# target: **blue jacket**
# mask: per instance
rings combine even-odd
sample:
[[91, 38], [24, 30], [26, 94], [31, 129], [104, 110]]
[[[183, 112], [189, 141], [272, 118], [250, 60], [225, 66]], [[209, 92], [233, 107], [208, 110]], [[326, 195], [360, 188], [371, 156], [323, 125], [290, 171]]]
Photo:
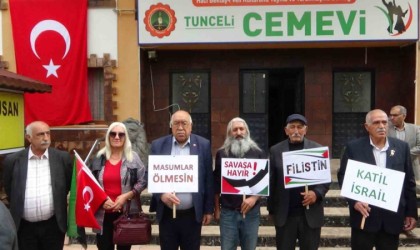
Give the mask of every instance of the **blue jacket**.
[[[197, 222], [201, 223], [204, 214], [213, 214], [214, 204], [214, 194], [212, 168], [212, 159], [211, 148], [209, 140], [194, 134], [190, 134], [190, 155], [198, 155], [198, 166], [199, 184], [198, 193], [193, 193], [193, 204], [195, 209], [196, 219]], [[167, 136], [159, 138], [153, 141], [151, 145], [151, 155], [171, 155], [173, 140], [173, 135], [167, 135]], [[150, 212], [156, 212], [157, 221], [159, 222], [162, 218], [164, 207], [165, 206], [160, 198], [162, 194], [158, 193], [154, 193], [152, 198], [150, 208]]]

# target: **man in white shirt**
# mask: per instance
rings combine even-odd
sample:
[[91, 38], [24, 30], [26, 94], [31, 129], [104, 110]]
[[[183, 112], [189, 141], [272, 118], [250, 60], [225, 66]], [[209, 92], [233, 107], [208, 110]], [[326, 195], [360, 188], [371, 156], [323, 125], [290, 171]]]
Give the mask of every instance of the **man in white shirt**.
[[18, 244], [20, 250], [62, 250], [63, 248], [65, 233], [67, 229], [67, 195], [70, 189], [72, 170], [72, 161], [70, 155], [66, 152], [54, 149], [49, 147], [51, 142], [50, 129], [46, 123], [41, 121], [36, 121], [29, 124], [26, 128], [26, 138], [31, 145], [25, 149], [9, 155], [5, 159], [3, 163], [4, 169], [4, 185], [10, 206], [10, 210], [18, 232]]

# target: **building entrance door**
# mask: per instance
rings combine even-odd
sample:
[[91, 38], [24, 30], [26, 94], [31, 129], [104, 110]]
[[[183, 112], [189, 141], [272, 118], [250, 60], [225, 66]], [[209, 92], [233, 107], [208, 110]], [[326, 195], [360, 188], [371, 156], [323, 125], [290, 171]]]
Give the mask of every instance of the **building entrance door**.
[[286, 138], [284, 131], [284, 123], [288, 115], [295, 113], [304, 113], [304, 71], [300, 68], [292, 68], [290, 69], [281, 69], [241, 70], [241, 76], [240, 91], [241, 95], [240, 102], [240, 116], [246, 120], [250, 128], [251, 134], [260, 147], [268, 152], [268, 148]]

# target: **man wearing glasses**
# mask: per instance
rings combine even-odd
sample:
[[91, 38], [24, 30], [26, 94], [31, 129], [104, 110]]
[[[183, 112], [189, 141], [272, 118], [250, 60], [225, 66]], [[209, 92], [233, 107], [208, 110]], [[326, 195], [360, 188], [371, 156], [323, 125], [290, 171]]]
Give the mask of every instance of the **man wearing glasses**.
[[420, 164], [419, 160], [420, 150], [420, 128], [414, 124], [410, 123], [406, 123], [405, 120], [407, 113], [407, 109], [400, 105], [398, 105], [391, 108], [389, 117], [390, 121], [390, 126], [388, 130], [388, 136], [396, 138], [405, 141], [409, 144], [411, 157], [413, 166], [413, 170], [415, 175], [416, 182], [420, 182]]
[[[150, 210], [152, 212], [156, 211], [156, 217], [159, 224], [159, 233], [160, 245], [162, 250], [171, 250], [180, 248], [182, 250], [200, 250], [201, 226], [209, 224], [212, 218], [214, 206], [212, 164], [212, 159], [211, 148], [209, 140], [197, 135], [191, 133], [192, 129], [192, 120], [190, 114], [182, 109], [174, 113], [171, 117], [170, 126], [172, 134], [154, 140], [151, 145], [151, 155], [198, 155], [198, 164], [199, 182], [198, 193], [154, 193], [151, 201]], [[173, 213], [172, 209], [174, 204], [176, 205], [176, 218], [173, 218]]]
[[[410, 152], [414, 174], [417, 185], [416, 189], [417, 193], [420, 193], [420, 188], [418, 187], [420, 182], [420, 161], [419, 157], [420, 153], [420, 128], [414, 124], [410, 123], [406, 123], [405, 120], [407, 113], [407, 109], [403, 106], [397, 105], [391, 108], [389, 118], [390, 121], [388, 131], [388, 136], [393, 137], [399, 139], [408, 143], [410, 148]], [[416, 237], [413, 231], [402, 231], [409, 237]]]

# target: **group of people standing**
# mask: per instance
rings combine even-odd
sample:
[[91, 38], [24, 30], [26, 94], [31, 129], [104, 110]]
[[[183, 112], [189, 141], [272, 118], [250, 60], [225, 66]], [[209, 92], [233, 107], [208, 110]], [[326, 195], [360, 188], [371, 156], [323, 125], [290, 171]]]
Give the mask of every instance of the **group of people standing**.
[[[312, 185], [307, 192], [304, 188], [285, 189], [282, 152], [321, 147], [318, 143], [306, 138], [308, 120], [300, 114], [292, 114], [286, 120], [284, 129], [287, 139], [271, 147], [268, 155], [251, 138], [249, 128], [245, 120], [236, 116], [228, 123], [225, 142], [216, 153], [214, 168], [210, 141], [192, 133], [192, 118], [188, 112], [180, 110], [171, 115], [170, 126], [172, 134], [154, 140], [151, 145], [151, 155], [198, 155], [198, 193], [153, 193], [149, 211], [155, 212], [159, 228], [160, 245], [162, 250], [200, 250], [201, 227], [211, 222], [213, 216], [220, 226], [221, 250], [236, 250], [239, 244], [243, 250], [256, 250], [260, 217], [261, 197], [256, 195], [240, 196], [221, 193], [221, 164], [223, 158], [269, 159], [270, 177], [270, 193], [267, 203], [268, 212], [275, 226], [277, 249], [286, 250], [295, 249], [297, 242], [302, 250], [317, 249], [320, 243], [321, 229], [324, 223], [323, 201], [329, 189], [329, 184]], [[51, 142], [49, 125], [37, 120], [26, 127], [26, 138], [31, 145], [24, 150], [7, 156], [3, 164], [5, 188], [10, 205], [10, 211], [17, 229], [17, 237], [10, 241], [11, 249], [39, 249], [58, 250], [63, 248], [67, 219], [67, 194], [70, 189], [72, 162], [69, 154], [49, 147]], [[406, 111], [401, 105], [392, 109], [390, 114], [392, 125], [388, 126], [388, 115], [378, 108], [367, 113], [365, 124], [368, 136], [349, 142], [345, 149], [338, 174], [338, 182], [342, 185], [348, 160], [352, 159], [382, 167], [404, 172], [405, 176], [398, 212], [394, 213], [362, 202], [348, 199], [350, 213], [352, 249], [398, 249], [400, 232], [412, 230], [416, 225], [417, 218], [416, 189], [409, 144], [402, 140], [412, 140], [411, 126], [404, 122], [401, 129], [397, 116], [406, 117]], [[146, 167], [131, 147], [127, 129], [123, 123], [115, 122], [108, 127], [105, 139], [105, 147], [100, 150], [91, 166], [92, 172], [109, 197], [95, 215], [102, 229], [97, 232], [97, 247], [101, 250], [115, 249], [112, 239], [113, 223], [122, 213], [126, 204], [134, 201], [147, 186]], [[420, 145], [420, 131], [416, 128], [416, 149], [411, 146], [411, 154], [418, 154]], [[360, 218], [369, 216], [364, 229], [359, 229]], [[392, 128], [399, 139], [390, 138]], [[390, 149], [400, 153], [390, 158]], [[130, 249], [130, 246], [116, 246], [121, 250]], [[175, 206], [176, 218], [172, 217]], [[132, 204], [131, 209], [138, 208]]]

